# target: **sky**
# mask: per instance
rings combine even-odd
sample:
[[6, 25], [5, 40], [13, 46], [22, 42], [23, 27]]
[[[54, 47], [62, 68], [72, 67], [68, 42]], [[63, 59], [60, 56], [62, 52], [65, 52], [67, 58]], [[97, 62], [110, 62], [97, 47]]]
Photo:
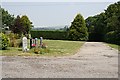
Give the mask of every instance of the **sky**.
[[76, 15], [79, 13], [84, 17], [85, 20], [87, 17], [96, 15], [102, 12], [104, 12], [105, 8], [106, 10], [107, 8], [110, 4], [117, 2], [116, 1], [106, 2], [108, 1], [104, 2], [76, 2], [78, 1], [74, 2], [46, 2], [48, 1], [44, 2], [34, 2], [36, 1], [30, 2], [31, 1], [27, 2], [14, 2], [10, 1], [12, 2], [3, 1], [2, 4], [2, 9], [3, 7], [6, 11], [7, 9], [9, 13], [15, 15], [15, 16], [20, 15], [20, 16], [25, 15], [27, 15], [29, 18], [31, 22], [32, 20], [34, 27], [39, 27], [56, 26], [60, 26], [71, 25], [71, 23]]

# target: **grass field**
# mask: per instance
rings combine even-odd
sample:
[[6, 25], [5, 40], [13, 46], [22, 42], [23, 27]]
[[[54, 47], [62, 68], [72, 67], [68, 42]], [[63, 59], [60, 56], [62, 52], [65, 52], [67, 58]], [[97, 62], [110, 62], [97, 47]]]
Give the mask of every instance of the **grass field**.
[[[76, 53], [84, 43], [85, 42], [79, 41], [71, 41], [57, 40], [44, 40], [43, 43], [44, 43], [48, 46], [47, 49], [49, 51], [42, 54], [36, 54], [32, 51], [34, 50], [32, 49], [29, 51], [24, 53], [22, 52], [22, 48], [8, 47], [8, 50], [0, 50], [0, 55], [5, 56], [61, 56], [72, 55]], [[41, 50], [44, 52], [44, 49]], [[29, 42], [28, 43], [29, 45]]]

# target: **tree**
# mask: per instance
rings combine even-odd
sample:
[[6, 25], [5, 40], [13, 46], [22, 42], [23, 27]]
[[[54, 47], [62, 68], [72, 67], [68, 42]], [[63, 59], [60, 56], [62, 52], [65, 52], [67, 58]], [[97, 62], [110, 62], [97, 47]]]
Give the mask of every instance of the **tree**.
[[106, 28], [106, 24], [105, 19], [106, 21], [106, 17], [105, 12], [104, 14], [103, 12], [99, 14], [92, 17], [88, 17], [86, 20], [86, 26], [88, 27], [89, 37], [90, 42], [91, 40], [94, 41], [104, 41], [104, 37]]
[[23, 30], [24, 28], [23, 34], [26, 35], [24, 34], [29, 34], [31, 29], [32, 29], [33, 25], [32, 27], [32, 23], [26, 15], [23, 15], [21, 18], [21, 23]]
[[[106, 22], [107, 23], [106, 28], [107, 28], [106, 32], [106, 36], [105, 40], [108, 42], [115, 43], [120, 45], [120, 0], [119, 2], [112, 4], [108, 6], [107, 10], [105, 10], [105, 13], [107, 17]], [[114, 40], [113, 38], [114, 36]]]
[[18, 15], [16, 19], [15, 17], [14, 23], [11, 30], [14, 32], [12, 33], [16, 33], [20, 35], [21, 37], [21, 35], [24, 30], [21, 24], [21, 19], [19, 15]]
[[96, 41], [95, 32], [95, 28], [96, 24], [95, 26], [97, 20], [97, 16], [92, 16], [88, 17], [85, 21], [86, 23], [86, 27], [88, 28], [88, 32], [89, 36], [88, 39], [90, 41]]
[[15, 19], [12, 27], [11, 28], [12, 32], [18, 34], [20, 35], [18, 36], [20, 36], [24, 35], [29, 34], [30, 31], [32, 27], [32, 21], [31, 23], [27, 16], [25, 16], [25, 15], [21, 17], [18, 15]]
[[106, 21], [106, 16], [104, 12], [103, 12], [98, 15], [97, 16], [96, 23], [95, 24], [94, 31], [96, 36], [96, 40], [99, 41], [104, 41], [104, 38], [106, 30], [106, 24], [105, 19]]
[[92, 17], [88, 17], [86, 20], [86, 25], [88, 28], [89, 36], [89, 40], [98, 41], [104, 41], [112, 43], [120, 44], [120, 0], [119, 2], [112, 4], [108, 6], [107, 10], [104, 10], [106, 11]]
[[2, 28], [5, 28], [7, 25], [11, 31], [11, 27], [13, 26], [14, 19], [14, 15], [9, 14], [7, 10], [6, 12], [3, 8], [1, 8], [2, 14]]
[[73, 21], [69, 29], [69, 39], [72, 40], [87, 40], [88, 38], [88, 34], [86, 25], [84, 19], [81, 14], [77, 14], [77, 15]]

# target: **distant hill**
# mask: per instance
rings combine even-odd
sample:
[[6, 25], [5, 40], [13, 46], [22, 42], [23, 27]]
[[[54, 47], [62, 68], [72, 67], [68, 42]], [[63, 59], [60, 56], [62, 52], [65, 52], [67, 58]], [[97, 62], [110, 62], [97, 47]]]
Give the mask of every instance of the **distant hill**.
[[68, 28], [67, 24], [66, 26], [56, 26], [50, 27], [52, 26], [48, 27], [33, 27], [32, 30], [51, 30], [49, 31], [53, 30], [51, 31], [56, 30], [67, 30]]

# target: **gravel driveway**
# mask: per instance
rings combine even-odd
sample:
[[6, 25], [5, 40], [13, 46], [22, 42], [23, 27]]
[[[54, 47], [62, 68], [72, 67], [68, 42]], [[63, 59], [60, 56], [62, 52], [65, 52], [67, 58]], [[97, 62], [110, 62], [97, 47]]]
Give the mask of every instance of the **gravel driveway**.
[[5, 78], [118, 78], [118, 51], [111, 48], [107, 46], [101, 42], [86, 42], [82, 47], [79, 52], [72, 56], [62, 57], [25, 57], [9, 57], [3, 56], [2, 59], [2, 77]]

